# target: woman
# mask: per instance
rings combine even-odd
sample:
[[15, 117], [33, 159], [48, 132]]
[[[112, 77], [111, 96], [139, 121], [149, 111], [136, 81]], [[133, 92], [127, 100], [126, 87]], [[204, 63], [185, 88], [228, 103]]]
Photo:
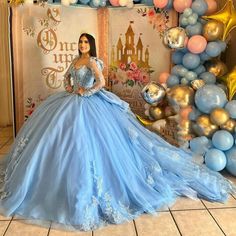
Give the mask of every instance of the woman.
[[5, 215], [16, 215], [25, 219], [38, 219], [41, 225], [51, 221], [55, 223], [51, 227], [57, 227], [61, 226], [68, 229], [93, 230], [109, 223], [118, 224], [132, 219], [143, 213], [154, 213], [161, 208], [173, 204], [177, 197], [181, 195], [193, 198], [201, 197], [213, 201], [225, 201], [230, 193], [235, 192], [235, 187], [219, 174], [192, 162], [190, 154], [171, 145], [155, 134], [144, 128], [137, 120], [127, 104], [115, 95], [103, 89], [105, 82], [102, 73], [103, 63], [96, 58], [95, 41], [90, 34], [82, 34], [79, 39], [79, 56], [75, 58], [65, 75], [65, 91], [51, 96], [39, 106], [21, 129], [10, 152], [6, 157], [2, 167], [1, 175], [2, 185], [0, 205], [0, 212]]

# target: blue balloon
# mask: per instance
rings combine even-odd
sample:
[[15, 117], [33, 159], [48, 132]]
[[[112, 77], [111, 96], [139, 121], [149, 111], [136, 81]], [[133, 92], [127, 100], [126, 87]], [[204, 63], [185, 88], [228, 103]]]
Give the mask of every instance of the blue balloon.
[[204, 15], [206, 12], [208, 8], [208, 6], [205, 0], [196, 0], [192, 3], [191, 7], [193, 10], [195, 12], [200, 16]]
[[185, 17], [182, 13], [179, 18], [179, 20], [180, 26], [185, 27], [189, 24], [188, 19], [189, 18]]
[[203, 81], [207, 84], [215, 84], [216, 82], [216, 77], [213, 73], [209, 72], [205, 72], [201, 74], [200, 74], [199, 78], [203, 80], [205, 80]]
[[196, 24], [198, 19], [198, 15], [195, 13], [192, 14], [192, 15], [187, 18], [188, 19], [188, 23], [191, 25], [195, 25]]
[[90, 1], [91, 0], [79, 0], [80, 3], [84, 5], [88, 4]]
[[202, 62], [203, 60], [203, 62], [211, 59], [211, 57], [205, 52], [204, 52], [200, 54], [200, 58]]
[[234, 146], [234, 147], [227, 151], [225, 153], [227, 160], [226, 168], [229, 173], [230, 173], [235, 176], [236, 176], [236, 146]]
[[168, 2], [165, 8], [166, 9], [168, 10], [173, 8], [173, 0], [168, 0]]
[[212, 141], [213, 145], [218, 149], [224, 151], [229, 150], [234, 144], [234, 136], [233, 138], [232, 134], [225, 130], [218, 130], [213, 134]]
[[101, 7], [105, 7], [107, 3], [107, 1], [105, 0], [100, 0], [100, 5]]
[[183, 65], [176, 65], [171, 69], [171, 73], [177, 76], [182, 76], [183, 78], [188, 71]]
[[216, 57], [220, 55], [221, 53], [221, 46], [216, 42], [209, 42], [206, 47], [205, 51], [207, 55], [209, 55], [211, 57]]
[[207, 137], [205, 136], [200, 136], [202, 137], [197, 137], [192, 139], [191, 141], [190, 139], [190, 147], [191, 151], [197, 154], [203, 155], [208, 150], [209, 146], [209, 141]]
[[153, 0], [141, 0], [141, 4], [142, 3], [149, 6], [153, 6], [154, 4], [153, 5]]
[[226, 105], [225, 108], [226, 112], [227, 110], [231, 118], [236, 119], [236, 100], [231, 100], [233, 101], [229, 101]]
[[181, 80], [181, 84], [186, 85], [190, 84], [189, 83], [189, 80], [187, 78], [183, 77]]
[[182, 64], [183, 62], [184, 67], [186, 67], [188, 69], [196, 69], [200, 64], [200, 57], [198, 55], [191, 53], [186, 53], [183, 57]]
[[206, 71], [206, 70], [205, 66], [201, 65], [200, 66], [193, 70], [193, 71], [197, 73], [197, 75], [201, 74]]
[[188, 71], [185, 76], [185, 77], [190, 81], [197, 79], [197, 73], [192, 71]]
[[217, 149], [212, 148], [207, 151], [205, 155], [205, 163], [208, 168], [214, 171], [220, 171], [224, 169], [226, 165], [226, 158], [225, 153]]
[[195, 23], [197, 24], [192, 25], [188, 25], [186, 28], [186, 32], [188, 36], [199, 35], [203, 34], [202, 33], [202, 24], [199, 22]]
[[183, 13], [184, 17], [188, 17], [192, 15], [193, 11], [191, 8], [186, 8]]
[[201, 113], [197, 108], [193, 107], [193, 108], [189, 115], [189, 119], [192, 121], [196, 121], [199, 116], [202, 115], [202, 111]]
[[175, 51], [172, 55], [172, 60], [174, 64], [181, 64], [182, 62], [182, 60], [184, 53], [183, 53], [179, 51]]
[[226, 42], [219, 40], [215, 41], [218, 43], [221, 49], [221, 52], [225, 51], [227, 46]]
[[204, 113], [205, 113], [209, 114], [214, 108], [219, 107], [223, 108], [227, 102], [227, 98], [225, 93], [222, 88], [221, 88], [216, 85], [204, 85], [204, 86], [198, 89], [195, 94], [195, 103], [198, 109]]
[[168, 87], [172, 87], [179, 84], [179, 78], [175, 75], [170, 75], [167, 80], [167, 83]]

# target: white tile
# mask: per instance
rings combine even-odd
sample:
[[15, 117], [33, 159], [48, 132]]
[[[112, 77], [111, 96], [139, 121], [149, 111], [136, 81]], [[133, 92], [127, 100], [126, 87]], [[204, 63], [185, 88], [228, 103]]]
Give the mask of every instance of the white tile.
[[13, 220], [10, 225], [5, 235], [6, 236], [47, 236], [48, 232], [48, 228], [44, 228], [36, 225], [28, 224], [19, 220]]
[[234, 208], [230, 209], [211, 209], [210, 211], [213, 216], [224, 232], [227, 236], [236, 236], [236, 209]]
[[71, 232], [63, 230], [50, 229], [50, 231], [49, 236], [92, 236], [92, 231], [88, 232], [84, 232], [80, 231]]
[[178, 230], [170, 213], [171, 212], [159, 212], [157, 216], [145, 215], [143, 215], [135, 220], [136, 228], [137, 228], [138, 236], [176, 236], [180, 235]]
[[200, 200], [194, 200], [186, 197], [183, 197], [179, 198], [175, 204], [169, 209], [174, 210], [182, 210], [199, 209], [205, 209], [205, 207]]
[[94, 232], [94, 236], [136, 236], [136, 234], [133, 222], [132, 220], [130, 223], [127, 223], [119, 225], [110, 225], [105, 227], [101, 229], [95, 230]]
[[222, 236], [224, 235], [211, 216], [207, 211], [208, 210], [194, 210], [190, 211], [176, 211], [172, 212], [172, 213], [179, 228], [179, 229], [183, 236]]
[[6, 230], [7, 226], [9, 225], [10, 221], [0, 221], [0, 235], [4, 235], [3, 234]]
[[236, 207], [236, 200], [230, 195], [227, 202], [223, 203], [217, 202], [211, 202], [204, 200], [203, 201], [206, 206], [208, 209], [215, 208], [225, 208]]

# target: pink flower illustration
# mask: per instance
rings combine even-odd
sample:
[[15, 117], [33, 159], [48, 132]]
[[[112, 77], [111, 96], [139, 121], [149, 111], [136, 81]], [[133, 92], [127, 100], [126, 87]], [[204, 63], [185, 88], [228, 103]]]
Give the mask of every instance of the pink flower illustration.
[[126, 64], [124, 63], [120, 63], [119, 69], [120, 67], [121, 70], [125, 70], [126, 68]]
[[149, 9], [147, 14], [149, 18], [152, 17], [156, 16], [155, 15], [155, 13], [154, 9]]
[[138, 68], [136, 64], [137, 63], [131, 62], [130, 65], [130, 69], [132, 70], [136, 70]]

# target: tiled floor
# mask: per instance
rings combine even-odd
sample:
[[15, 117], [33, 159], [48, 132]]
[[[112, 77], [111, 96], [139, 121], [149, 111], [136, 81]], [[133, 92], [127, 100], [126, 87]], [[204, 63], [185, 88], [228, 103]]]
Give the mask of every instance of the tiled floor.
[[[185, 198], [180, 198], [172, 208], [160, 211], [158, 216], [143, 215], [135, 220], [123, 225], [114, 225], [92, 232], [69, 232], [52, 229], [52, 227], [46, 228], [28, 224], [26, 224], [21, 220], [12, 217], [8, 218], [0, 216], [0, 236], [177, 236], [181, 235], [186, 236], [221, 236], [225, 235], [230, 236], [236, 236], [236, 195], [231, 197], [226, 204], [212, 203], [202, 200], [197, 201]], [[0, 158], [7, 153], [13, 141], [11, 127], [0, 128]], [[235, 183], [236, 183], [236, 178], [224, 172], [225, 176]]]

